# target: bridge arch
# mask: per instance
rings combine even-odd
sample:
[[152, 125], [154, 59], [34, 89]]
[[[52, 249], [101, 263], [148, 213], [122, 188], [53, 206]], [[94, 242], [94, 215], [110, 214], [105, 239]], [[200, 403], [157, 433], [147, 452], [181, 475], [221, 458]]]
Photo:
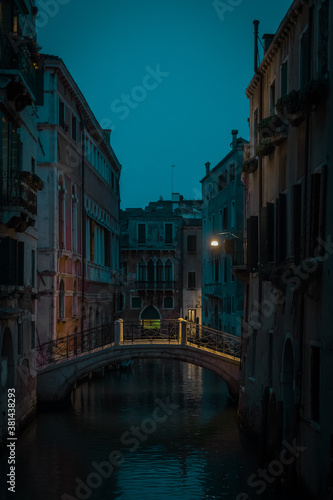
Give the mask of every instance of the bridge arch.
[[39, 371], [38, 375], [37, 394], [40, 401], [59, 403], [68, 397], [75, 383], [92, 371], [96, 371], [110, 364], [133, 359], [170, 359], [187, 362], [213, 371], [223, 378], [227, 384], [231, 398], [237, 401], [239, 389], [239, 360], [235, 359], [230, 356], [223, 356], [187, 345], [181, 345], [161, 346], [157, 344], [131, 345], [112, 346], [92, 353], [88, 356], [73, 358], [61, 363], [61, 366], [49, 365]]

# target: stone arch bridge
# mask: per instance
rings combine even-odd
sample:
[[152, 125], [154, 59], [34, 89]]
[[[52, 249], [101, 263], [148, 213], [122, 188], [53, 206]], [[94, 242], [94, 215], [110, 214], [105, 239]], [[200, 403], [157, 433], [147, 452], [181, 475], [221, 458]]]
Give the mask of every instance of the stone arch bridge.
[[114, 325], [110, 325], [80, 333], [40, 345], [37, 349], [37, 396], [40, 402], [59, 403], [68, 397], [76, 382], [83, 378], [92, 372], [100, 370], [107, 366], [116, 366], [129, 360], [154, 358], [171, 359], [187, 362], [210, 369], [222, 377], [227, 383], [230, 395], [234, 400], [238, 400], [239, 382], [240, 348], [240, 337], [218, 331], [179, 319], [170, 321], [125, 323], [121, 320], [117, 320]]

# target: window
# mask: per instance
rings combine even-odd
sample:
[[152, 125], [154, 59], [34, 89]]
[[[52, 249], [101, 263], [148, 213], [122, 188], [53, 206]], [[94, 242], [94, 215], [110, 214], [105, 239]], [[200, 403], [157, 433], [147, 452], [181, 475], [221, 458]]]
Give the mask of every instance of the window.
[[231, 227], [234, 228], [235, 228], [236, 220], [235, 203], [235, 200], [233, 200], [231, 204]]
[[196, 288], [196, 272], [188, 272], [188, 288], [192, 289]]
[[234, 313], [235, 311], [235, 298], [233, 295], [231, 298], [231, 312]]
[[157, 283], [162, 283], [163, 281], [163, 265], [161, 260], [160, 259], [157, 261], [156, 268], [156, 279]]
[[270, 86], [270, 114], [272, 117], [275, 113], [275, 102], [276, 98], [275, 85], [275, 80]]
[[235, 165], [234, 163], [230, 165], [230, 175], [229, 173], [230, 178], [230, 182], [234, 181], [235, 177]]
[[318, 77], [321, 78], [327, 74], [328, 70], [328, 47], [329, 25], [329, 1], [325, 0], [321, 5], [319, 12], [318, 25], [319, 23], [318, 30]]
[[65, 193], [63, 181], [62, 177], [59, 178], [58, 191], [58, 221], [59, 243], [59, 248], [61, 249], [65, 248]]
[[65, 106], [63, 101], [59, 100], [59, 123], [63, 128], [65, 124]]
[[31, 172], [34, 173], [36, 172], [36, 161], [34, 157], [31, 157]]
[[34, 288], [35, 288], [36, 284], [35, 275], [36, 271], [35, 266], [35, 250], [32, 250], [31, 253], [31, 287]]
[[320, 348], [316, 346], [311, 346], [310, 349], [310, 418], [315, 421], [319, 423], [320, 413]]
[[151, 284], [153, 284], [155, 280], [155, 268], [154, 263], [150, 258], [147, 265], [147, 267], [148, 283]]
[[227, 230], [228, 228], [228, 207], [226, 206], [223, 211], [222, 229], [223, 230]]
[[131, 308], [134, 309], [140, 309], [141, 307], [141, 297], [131, 297]]
[[219, 191], [223, 189], [226, 186], [227, 182], [227, 178], [226, 173], [228, 171], [226, 171], [222, 173], [221, 173], [218, 178], [218, 187]]
[[65, 308], [65, 295], [64, 284], [63, 280], [61, 280], [59, 288], [59, 317], [60, 319], [64, 318]]
[[302, 35], [300, 41], [300, 88], [303, 88], [309, 80], [309, 72], [310, 68], [309, 61], [309, 34], [307, 29]]
[[72, 249], [73, 253], [76, 253], [77, 249], [77, 200], [76, 195], [75, 186], [72, 186]]
[[219, 279], [219, 261], [217, 258], [214, 263], [214, 282], [217, 283], [218, 283]]
[[258, 216], [252, 216], [247, 219], [247, 260], [248, 272], [250, 273], [254, 272], [257, 268], [258, 264]]
[[172, 263], [169, 259], [166, 261], [165, 268], [165, 280], [168, 284], [169, 283], [173, 281], [173, 274]]
[[114, 184], [114, 173], [115, 172], [111, 171], [111, 185], [114, 190], [115, 185]]
[[78, 300], [77, 287], [77, 283], [78, 282], [74, 281], [73, 302], [73, 312], [72, 310], [73, 317], [77, 317], [78, 315]]
[[295, 262], [299, 262], [301, 257], [301, 250], [302, 218], [302, 184], [298, 184], [293, 186], [293, 210], [292, 221], [293, 229], [292, 233], [293, 243], [293, 254]]
[[227, 259], [225, 258], [223, 258], [223, 265], [224, 273], [223, 280], [225, 284], [227, 281]]
[[35, 349], [35, 323], [33, 320], [31, 323], [31, 349]]
[[146, 281], [146, 266], [144, 262], [142, 261], [140, 261], [138, 267], [138, 281], [142, 283]]
[[288, 91], [288, 61], [285, 61], [281, 66], [281, 97], [283, 97], [287, 95]]
[[23, 325], [22, 323], [18, 323], [18, 355], [22, 355], [23, 353]]
[[173, 297], [164, 297], [163, 305], [164, 309], [173, 309], [174, 307], [174, 302]]
[[324, 195], [321, 197], [321, 190], [324, 189], [324, 184], [322, 187], [322, 173], [316, 173], [311, 176], [311, 201], [310, 224], [309, 253], [312, 257], [314, 251], [318, 244], [317, 240], [319, 236], [323, 236], [322, 228], [323, 228], [324, 207], [323, 200], [325, 199]]
[[165, 243], [167, 244], [171, 244], [173, 240], [173, 224], [171, 223], [166, 223], [165, 226]]
[[142, 223], [139, 223], [138, 226], [138, 244], [145, 244], [146, 242], [146, 224]]
[[74, 141], [78, 140], [77, 139], [77, 120], [75, 116], [73, 115], [72, 115], [71, 132], [71, 136]]

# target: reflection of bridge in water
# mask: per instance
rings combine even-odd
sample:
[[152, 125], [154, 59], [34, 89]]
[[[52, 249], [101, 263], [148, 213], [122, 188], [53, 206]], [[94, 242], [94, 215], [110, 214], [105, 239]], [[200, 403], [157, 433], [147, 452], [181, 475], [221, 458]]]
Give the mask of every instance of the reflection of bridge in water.
[[166, 321], [146, 320], [134, 323], [125, 323], [120, 319], [113, 324], [75, 334], [40, 345], [37, 349], [37, 364], [38, 370], [37, 395], [40, 400], [52, 402], [58, 402], [67, 397], [76, 382], [91, 372], [99, 370], [106, 366], [132, 359], [160, 358], [180, 360], [208, 368], [219, 374], [227, 383], [231, 394], [234, 398], [238, 397], [241, 342], [239, 337], [180, 319]]

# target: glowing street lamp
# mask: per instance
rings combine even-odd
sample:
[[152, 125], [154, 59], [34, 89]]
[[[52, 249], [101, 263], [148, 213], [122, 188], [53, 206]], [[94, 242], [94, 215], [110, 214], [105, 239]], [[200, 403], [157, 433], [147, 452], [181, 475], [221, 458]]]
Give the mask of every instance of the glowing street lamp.
[[[233, 233], [229, 232], [224, 232], [220, 233], [217, 233], [216, 237], [217, 236], [227, 236], [238, 239], [242, 239], [241, 238]], [[213, 238], [210, 242], [210, 246], [215, 248], [221, 246], [221, 242], [216, 238]]]

